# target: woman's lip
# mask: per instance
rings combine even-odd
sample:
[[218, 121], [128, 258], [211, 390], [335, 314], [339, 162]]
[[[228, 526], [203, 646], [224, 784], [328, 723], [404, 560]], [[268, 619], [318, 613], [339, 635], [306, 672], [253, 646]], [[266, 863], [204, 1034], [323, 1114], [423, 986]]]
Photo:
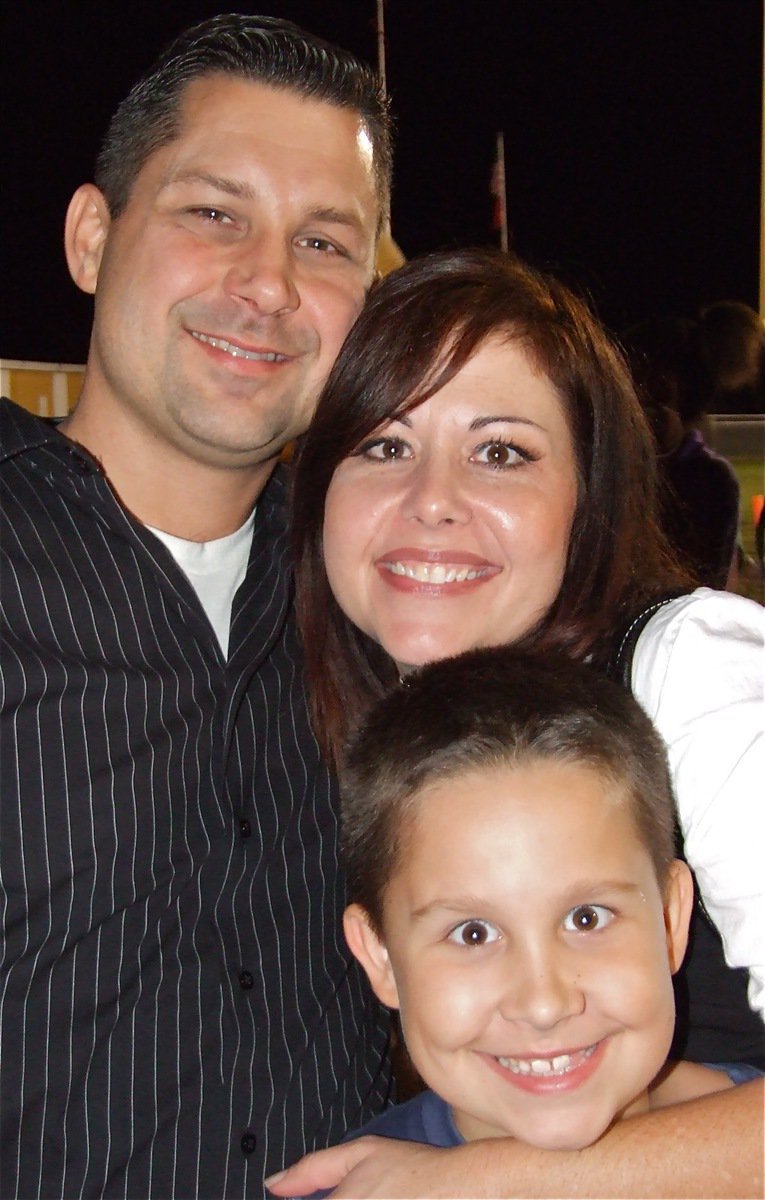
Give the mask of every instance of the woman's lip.
[[378, 563], [409, 562], [417, 562], [473, 566], [478, 567], [496, 567], [490, 561], [470, 551], [458, 549], [430, 549], [407, 547], [390, 549], [378, 557]]

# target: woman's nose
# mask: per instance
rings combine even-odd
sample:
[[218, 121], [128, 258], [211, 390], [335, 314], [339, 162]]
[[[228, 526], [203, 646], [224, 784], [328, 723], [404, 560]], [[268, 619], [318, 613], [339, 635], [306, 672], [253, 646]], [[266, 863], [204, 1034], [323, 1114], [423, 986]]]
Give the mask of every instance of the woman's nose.
[[443, 524], [466, 524], [471, 518], [471, 506], [458, 477], [457, 470], [453, 463], [431, 457], [424, 457], [416, 464], [409, 481], [403, 508], [403, 516], [427, 526], [437, 526]]

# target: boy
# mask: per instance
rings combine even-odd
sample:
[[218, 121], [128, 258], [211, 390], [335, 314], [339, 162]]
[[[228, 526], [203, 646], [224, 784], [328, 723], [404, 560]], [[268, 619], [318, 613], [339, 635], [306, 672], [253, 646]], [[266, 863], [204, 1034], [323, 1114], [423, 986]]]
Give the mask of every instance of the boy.
[[342, 780], [345, 854], [351, 901], [344, 918], [347, 939], [381, 1001], [398, 1010], [410, 1058], [431, 1090], [377, 1118], [362, 1131], [447, 1147], [486, 1137], [510, 1136], [544, 1149], [578, 1149], [595, 1142], [614, 1120], [728, 1087], [745, 1076], [690, 1063], [666, 1064], [675, 1019], [671, 976], [683, 961], [693, 894], [689, 868], [674, 857], [674, 809], [663, 745], [632, 697], [586, 667], [493, 648], [433, 664], [408, 677], [404, 687], [381, 701], [351, 743]]

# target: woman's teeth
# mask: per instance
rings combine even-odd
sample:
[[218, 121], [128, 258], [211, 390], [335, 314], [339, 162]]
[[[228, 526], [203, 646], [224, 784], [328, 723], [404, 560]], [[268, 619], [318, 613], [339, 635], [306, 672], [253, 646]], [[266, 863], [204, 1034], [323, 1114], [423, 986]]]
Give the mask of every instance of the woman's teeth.
[[414, 563], [406, 564], [398, 561], [384, 564], [389, 571], [396, 575], [407, 577], [418, 582], [437, 584], [460, 582], [476, 579], [487, 573], [488, 568], [474, 568], [451, 566], [446, 567], [442, 564]]

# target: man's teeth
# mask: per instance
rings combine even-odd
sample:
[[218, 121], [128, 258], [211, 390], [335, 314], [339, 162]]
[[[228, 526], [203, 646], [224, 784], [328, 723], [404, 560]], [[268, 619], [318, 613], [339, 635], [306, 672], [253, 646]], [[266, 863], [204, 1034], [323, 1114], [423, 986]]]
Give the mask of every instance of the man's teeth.
[[272, 352], [259, 352], [246, 350], [223, 339], [192, 331], [192, 336], [201, 341], [229, 354], [233, 357], [255, 361], [275, 362], [284, 360], [286, 356]]
[[498, 1056], [497, 1060], [501, 1066], [515, 1074], [541, 1076], [562, 1075], [580, 1065], [595, 1052], [596, 1044], [584, 1050], [571, 1054], [563, 1054], [547, 1059], [537, 1059], [527, 1060]]
[[437, 584], [461, 582], [478, 578], [486, 573], [487, 568], [447, 567], [441, 564], [416, 563], [412, 564], [406, 564], [398, 561], [385, 564], [388, 570], [395, 575], [404, 576], [419, 582]]

